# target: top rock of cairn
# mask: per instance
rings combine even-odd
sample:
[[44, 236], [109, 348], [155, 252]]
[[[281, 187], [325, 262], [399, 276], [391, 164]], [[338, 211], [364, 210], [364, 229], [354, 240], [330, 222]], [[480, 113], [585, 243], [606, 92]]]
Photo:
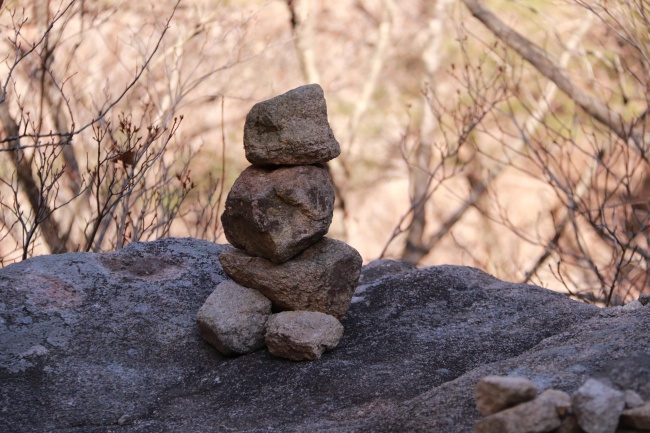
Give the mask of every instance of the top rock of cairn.
[[244, 145], [246, 158], [252, 164], [257, 166], [280, 165], [306, 165], [326, 162], [340, 155], [340, 147], [328, 123], [326, 103], [323, 90], [318, 83], [299, 87], [277, 97], [255, 104], [247, 116], [244, 129]]

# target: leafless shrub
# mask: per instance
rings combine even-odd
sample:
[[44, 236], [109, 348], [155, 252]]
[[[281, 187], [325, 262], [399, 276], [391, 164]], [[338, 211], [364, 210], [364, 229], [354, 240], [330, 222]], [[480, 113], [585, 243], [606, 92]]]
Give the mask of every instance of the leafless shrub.
[[[467, 64], [465, 79], [457, 81], [461, 97], [455, 107], [464, 107], [463, 100], [487, 114], [478, 117], [464, 114], [457, 108], [442, 109], [459, 131], [450, 135], [463, 141], [463, 131], [473, 130], [471, 141], [477, 156], [474, 163], [465, 169], [471, 191], [457, 211], [438, 224], [441, 229], [427, 239], [422, 238], [422, 217], [407, 219], [418, 246], [416, 251], [410, 238], [401, 257], [416, 263], [430, 252], [437, 241], [445, 237], [454, 237], [453, 227], [472, 208], [478, 209], [486, 222], [497, 225], [537, 251], [537, 256], [510, 259], [522, 267], [513, 270], [523, 282], [533, 281], [544, 284], [556, 278], [573, 297], [607, 305], [620, 304], [642, 292], [649, 282], [648, 267], [649, 248], [648, 217], [649, 203], [647, 110], [650, 91], [648, 52], [650, 27], [642, 2], [578, 2], [585, 17], [578, 22], [572, 38], [559, 44], [563, 50], [558, 61], [545, 49], [532, 42], [502, 21], [479, 0], [464, 0], [465, 5], [500, 42], [493, 43], [463, 25], [459, 41], [482, 45], [491, 62]], [[536, 226], [523, 226], [509, 215], [508, 204], [500, 200], [501, 191], [494, 185], [502, 172], [514, 170], [547, 187], [550, 203], [540, 203]], [[582, 42], [586, 32], [607, 31], [612, 37], [599, 38], [606, 45], [596, 46]], [[482, 111], [481, 95], [489, 95], [489, 89], [499, 89], [501, 98], [487, 98], [495, 103]], [[568, 68], [569, 58], [578, 56], [587, 71]], [[596, 82], [609, 82], [611, 75], [618, 75], [617, 86], [597, 86]], [[600, 77], [590, 73], [596, 69], [609, 70], [610, 76]], [[444, 122], [438, 121], [437, 136], [450, 136], [443, 131]], [[491, 249], [488, 261], [498, 260], [499, 251]], [[419, 202], [412, 200], [412, 207], [403, 218], [418, 208]], [[550, 80], [545, 84], [536, 73]], [[598, 89], [590, 94], [584, 87]]]

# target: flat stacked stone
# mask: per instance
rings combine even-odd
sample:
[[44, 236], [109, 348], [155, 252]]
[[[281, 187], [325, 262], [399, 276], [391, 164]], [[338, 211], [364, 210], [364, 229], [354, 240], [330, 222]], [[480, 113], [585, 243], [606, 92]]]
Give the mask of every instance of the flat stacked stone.
[[[246, 119], [244, 130], [244, 147], [247, 160], [252, 164], [242, 172], [229, 193], [221, 220], [226, 238], [237, 249], [223, 253], [219, 257], [226, 274], [242, 287], [256, 290], [270, 300], [275, 311], [295, 311], [303, 313], [268, 317], [265, 340], [273, 354], [295, 360], [317, 359], [323, 351], [334, 348], [344, 331], [340, 321], [348, 310], [360, 273], [362, 260], [358, 252], [343, 242], [325, 238], [332, 220], [334, 204], [334, 186], [325, 163], [340, 154], [340, 147], [334, 136], [327, 119], [327, 109], [322, 88], [317, 84], [303, 86], [253, 106]], [[222, 340], [211, 334], [209, 342]], [[310, 329], [299, 332], [308, 322]], [[322, 333], [313, 327], [323, 326]], [[212, 343], [221, 352], [220, 346]]]
[[331, 222], [334, 203], [334, 191], [329, 173], [324, 167], [311, 165], [306, 166], [271, 168], [251, 166], [244, 170], [234, 184], [227, 198], [225, 211], [222, 216], [222, 223], [227, 240], [234, 246], [245, 251], [252, 256], [262, 257], [278, 264], [287, 261], [322, 238], [327, 232]]

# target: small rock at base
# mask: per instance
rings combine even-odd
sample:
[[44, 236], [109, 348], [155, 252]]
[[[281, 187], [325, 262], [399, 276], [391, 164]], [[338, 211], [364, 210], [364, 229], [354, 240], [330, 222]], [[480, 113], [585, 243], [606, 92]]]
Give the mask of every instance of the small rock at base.
[[624, 410], [621, 415], [620, 421], [622, 426], [629, 427], [641, 430], [650, 430], [650, 400], [642, 405], [631, 409]]
[[318, 83], [299, 87], [281, 95], [254, 105], [247, 116], [244, 128], [244, 145], [246, 158], [254, 165], [305, 165], [326, 162], [340, 155], [340, 146], [334, 136], [327, 117], [327, 109], [323, 90]]
[[323, 352], [333, 349], [338, 343], [343, 334], [343, 325], [333, 316], [318, 312], [300, 311], [288, 311], [272, 315], [267, 322], [265, 341], [270, 353], [274, 355], [295, 361], [314, 360], [320, 358]]
[[594, 379], [588, 379], [578, 390], [574, 395], [572, 399], [573, 409], [580, 427], [587, 433], [614, 433], [618, 424], [619, 418], [623, 409], [625, 402], [623, 393], [606, 385], [601, 382]]
[[479, 412], [484, 416], [489, 415], [518, 404], [524, 402], [531, 400], [535, 397], [537, 390], [534, 384], [528, 379], [521, 377], [495, 376], [487, 376], [479, 380], [475, 388], [475, 394], [476, 406]]
[[552, 399], [538, 398], [501, 411], [488, 416], [479, 421], [475, 425], [475, 432], [480, 433], [540, 433], [549, 432], [561, 426], [561, 421], [558, 415], [556, 406]]
[[228, 356], [249, 353], [261, 348], [264, 346], [265, 325], [271, 313], [271, 301], [255, 290], [241, 286], [230, 280], [226, 280], [219, 284], [215, 290], [211, 293], [197, 314], [197, 321], [202, 338], [213, 346], [221, 353]]
[[540, 399], [547, 400], [553, 403], [559, 416], [563, 417], [571, 412], [571, 399], [570, 395], [563, 391], [554, 389], [548, 389], [543, 392], [536, 398]]
[[630, 409], [638, 407], [644, 405], [644, 400], [638, 393], [633, 390], [629, 389], [625, 391], [625, 409]]
[[648, 305], [650, 302], [650, 294], [641, 294], [638, 299], [639, 302], [644, 306]]

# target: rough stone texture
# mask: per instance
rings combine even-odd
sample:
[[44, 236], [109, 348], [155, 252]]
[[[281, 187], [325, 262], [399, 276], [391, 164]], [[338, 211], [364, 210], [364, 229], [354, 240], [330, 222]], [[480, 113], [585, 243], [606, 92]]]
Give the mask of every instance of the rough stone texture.
[[232, 281], [222, 281], [209, 296], [197, 314], [197, 322], [202, 338], [212, 345], [224, 355], [238, 355], [252, 352], [264, 346], [265, 325], [271, 313], [271, 301], [255, 290], [241, 286]]
[[565, 392], [559, 390], [553, 389], [548, 389], [543, 392], [537, 397], [538, 399], [547, 400], [553, 403], [556, 409], [557, 414], [563, 417], [570, 413], [572, 409], [572, 405], [571, 396]]
[[638, 299], [639, 302], [644, 306], [648, 305], [650, 302], [650, 294], [641, 294]]
[[643, 308], [644, 306], [640, 301], [636, 300], [631, 302], [630, 302], [622, 307], [623, 310], [632, 310], [640, 308]]
[[319, 311], [342, 319], [349, 307], [359, 277], [362, 259], [356, 250], [343, 242], [334, 239], [324, 238], [289, 261], [279, 265], [262, 258], [250, 256], [240, 251], [232, 250], [223, 253], [218, 257], [224, 269], [229, 276], [243, 286], [256, 289], [273, 301], [274, 306], [279, 309]]
[[475, 388], [475, 394], [476, 406], [478, 410], [482, 415], [486, 416], [527, 401], [534, 399], [537, 393], [537, 389], [534, 384], [525, 378], [519, 377], [493, 376], [488, 376], [480, 379]]
[[556, 410], [554, 402], [550, 399], [541, 399], [539, 398], [501, 411], [488, 416], [479, 421], [475, 425], [475, 431], [478, 433], [540, 433], [549, 432], [561, 426], [561, 421]]
[[585, 433], [580, 427], [575, 416], [574, 415], [570, 415], [562, 419], [562, 423], [560, 427], [552, 433]]
[[415, 265], [404, 261], [388, 259], [379, 259], [371, 262], [364, 266], [364, 270], [360, 277], [359, 282], [360, 285], [368, 284], [378, 279], [388, 276], [394, 275], [399, 273], [412, 271], [416, 269]]
[[246, 251], [251, 255], [263, 257], [277, 263], [285, 262], [322, 238], [327, 232], [331, 223], [334, 203], [334, 190], [329, 172], [323, 166], [302, 166], [271, 169], [261, 168], [251, 166], [242, 172], [229, 193], [221, 219], [226, 237], [231, 244]]
[[644, 404], [643, 400], [638, 393], [632, 390], [625, 390], [624, 394], [625, 396], [625, 409], [630, 409], [638, 407]]
[[582, 429], [589, 433], [615, 433], [619, 418], [624, 407], [625, 402], [623, 393], [606, 385], [599, 381], [594, 379], [589, 379], [578, 390], [573, 396], [572, 402], [574, 411], [578, 422]]
[[301, 311], [288, 311], [272, 315], [268, 321], [265, 339], [269, 352], [274, 355], [295, 361], [312, 360], [319, 359], [324, 352], [335, 348], [342, 336], [344, 329], [342, 324], [333, 316], [319, 312]]
[[641, 430], [650, 430], [650, 400], [644, 404], [640, 406], [630, 409], [623, 411], [620, 420], [622, 426], [627, 427], [635, 428]]
[[244, 130], [244, 145], [246, 157], [252, 165], [299, 165], [323, 163], [340, 155], [340, 147], [328, 123], [326, 103], [322, 89], [318, 83], [299, 87], [284, 94], [254, 105], [246, 118]]
[[650, 315], [645, 307], [614, 318], [599, 318], [597, 308], [538, 287], [502, 282], [472, 267], [442, 266], [404, 272], [377, 279], [357, 289], [354, 302], [343, 321], [346, 330], [337, 348], [316, 362], [296, 363], [272, 356], [265, 350], [229, 359], [202, 341], [195, 320], [196, 313], [224, 275], [216, 256], [227, 247], [197, 240], [173, 239], [132, 245], [112, 254], [77, 253], [33, 258], [0, 270], [0, 431], [16, 433], [67, 433], [268, 432], [422, 432], [471, 433], [480, 415], [474, 405], [473, 388], [480, 378], [489, 375], [527, 376], [540, 389], [556, 388], [572, 394], [590, 377], [607, 372], [650, 401], [650, 386], [640, 363], [650, 346]]
[[[648, 325], [641, 325], [636, 330], [639, 340], [639, 348], [646, 351], [640, 350], [620, 359], [616, 362], [606, 366], [595, 378], [604, 383], [612, 387], [623, 390], [632, 390], [636, 392], [645, 400], [650, 400], [650, 351], [645, 341], [644, 336], [650, 332]], [[648, 316], [647, 309], [645, 315]]]

